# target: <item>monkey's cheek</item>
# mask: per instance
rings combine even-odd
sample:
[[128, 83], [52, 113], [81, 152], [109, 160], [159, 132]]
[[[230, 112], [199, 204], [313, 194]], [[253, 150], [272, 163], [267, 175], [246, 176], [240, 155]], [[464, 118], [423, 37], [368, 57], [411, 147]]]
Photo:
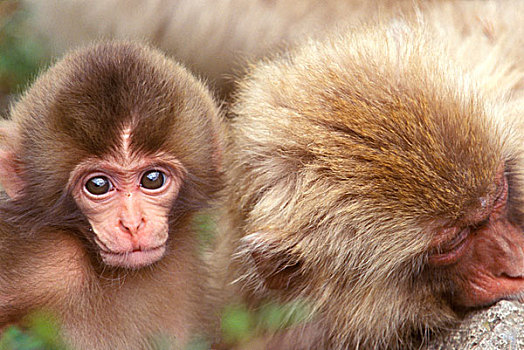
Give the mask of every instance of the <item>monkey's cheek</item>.
[[110, 266], [119, 267], [130, 269], [138, 269], [152, 264], [160, 260], [164, 256], [166, 249], [165, 245], [163, 245], [158, 247], [145, 250], [141, 250], [125, 252], [121, 253], [116, 253], [104, 251], [100, 251], [101, 256], [104, 263]]

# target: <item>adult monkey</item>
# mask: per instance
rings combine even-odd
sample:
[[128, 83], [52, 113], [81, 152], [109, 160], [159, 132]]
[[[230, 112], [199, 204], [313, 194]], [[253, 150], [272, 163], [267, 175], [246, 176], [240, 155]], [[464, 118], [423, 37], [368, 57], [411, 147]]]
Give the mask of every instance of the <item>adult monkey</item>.
[[[522, 105], [508, 99], [519, 90], [524, 76], [517, 63], [498, 58], [497, 44], [472, 68], [463, 55], [472, 54], [447, 43], [446, 35], [437, 35], [432, 27], [400, 20], [386, 24], [366, 26], [332, 36], [324, 42], [312, 41], [292, 52], [257, 64], [241, 82], [232, 109], [231, 144], [228, 148], [226, 230], [235, 258], [229, 270], [244, 297], [254, 307], [267, 298], [284, 302], [304, 300], [313, 308], [310, 322], [274, 335], [265, 347], [271, 349], [400, 349], [424, 347], [431, 333], [438, 332], [459, 320], [461, 311], [491, 304], [504, 298], [521, 300], [524, 293], [524, 255], [521, 136], [511, 116], [522, 116]], [[471, 36], [462, 45], [472, 45], [481, 37]]]
[[179, 65], [155, 50], [128, 42], [108, 42], [90, 46], [68, 55], [39, 77], [12, 109], [10, 119], [3, 123], [0, 151], [0, 181], [7, 194], [0, 206], [0, 326], [18, 321], [31, 311], [42, 308], [56, 315], [63, 326], [62, 334], [73, 349], [153, 349], [156, 337], [167, 337], [174, 347], [183, 346], [194, 336], [214, 331], [213, 291], [208, 288], [208, 268], [198, 254], [199, 246], [193, 224], [194, 213], [208, 205], [221, 184], [219, 165], [221, 155], [219, 111], [205, 86]]

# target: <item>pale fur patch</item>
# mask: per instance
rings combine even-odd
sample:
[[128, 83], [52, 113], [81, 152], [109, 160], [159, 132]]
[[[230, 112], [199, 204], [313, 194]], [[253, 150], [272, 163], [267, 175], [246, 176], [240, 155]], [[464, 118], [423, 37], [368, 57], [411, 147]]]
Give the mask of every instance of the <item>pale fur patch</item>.
[[122, 164], [128, 164], [132, 161], [133, 157], [133, 154], [131, 148], [131, 136], [133, 128], [130, 124], [124, 126], [121, 136], [121, 143], [120, 154], [122, 162]]

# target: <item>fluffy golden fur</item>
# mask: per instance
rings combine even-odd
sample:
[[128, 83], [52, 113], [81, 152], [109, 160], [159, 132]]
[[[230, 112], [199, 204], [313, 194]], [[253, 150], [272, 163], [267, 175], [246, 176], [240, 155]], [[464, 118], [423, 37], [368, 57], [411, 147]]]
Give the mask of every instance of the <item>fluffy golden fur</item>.
[[256, 63], [239, 84], [231, 112], [230, 141], [227, 150], [227, 203], [224, 213], [224, 240], [219, 253], [235, 257], [224, 276], [253, 307], [267, 298], [282, 301], [305, 300], [314, 310], [310, 322], [273, 337], [266, 348], [307, 349], [385, 348], [402, 349], [423, 345], [430, 334], [451, 325], [460, 318], [448, 300], [442, 296], [451, 286], [446, 274], [430, 271], [426, 261], [435, 226], [442, 220], [457, 220], [467, 213], [467, 208], [492, 182], [501, 162], [505, 162], [510, 180], [511, 206], [515, 219], [522, 216], [520, 139], [514, 116], [522, 115], [523, 110], [516, 97], [523, 80], [521, 57], [507, 40], [512, 30], [522, 30], [522, 24], [512, 23], [519, 28], [490, 26], [481, 21], [439, 29], [441, 19], [452, 22], [446, 15], [444, 8], [425, 8], [430, 14], [410, 20], [402, 19], [341, 31], [322, 41], [311, 40], [296, 50]]

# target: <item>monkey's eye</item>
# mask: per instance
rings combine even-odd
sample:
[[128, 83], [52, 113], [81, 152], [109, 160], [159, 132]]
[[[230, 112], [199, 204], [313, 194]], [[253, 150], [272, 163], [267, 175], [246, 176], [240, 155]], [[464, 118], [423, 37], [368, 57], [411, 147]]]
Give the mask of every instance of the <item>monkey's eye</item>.
[[165, 183], [166, 178], [164, 173], [158, 170], [152, 170], [147, 172], [142, 176], [140, 184], [142, 187], [148, 189], [153, 190], [161, 188]]
[[471, 227], [466, 227], [461, 229], [457, 235], [449, 241], [437, 247], [430, 251], [429, 258], [429, 262], [435, 266], [439, 266], [452, 264], [458, 260], [465, 252], [467, 247], [470, 240], [469, 237], [471, 233], [472, 229]]
[[85, 186], [86, 190], [90, 193], [96, 196], [99, 196], [105, 194], [110, 191], [111, 187], [111, 184], [108, 178], [104, 176], [97, 176], [88, 180]]

